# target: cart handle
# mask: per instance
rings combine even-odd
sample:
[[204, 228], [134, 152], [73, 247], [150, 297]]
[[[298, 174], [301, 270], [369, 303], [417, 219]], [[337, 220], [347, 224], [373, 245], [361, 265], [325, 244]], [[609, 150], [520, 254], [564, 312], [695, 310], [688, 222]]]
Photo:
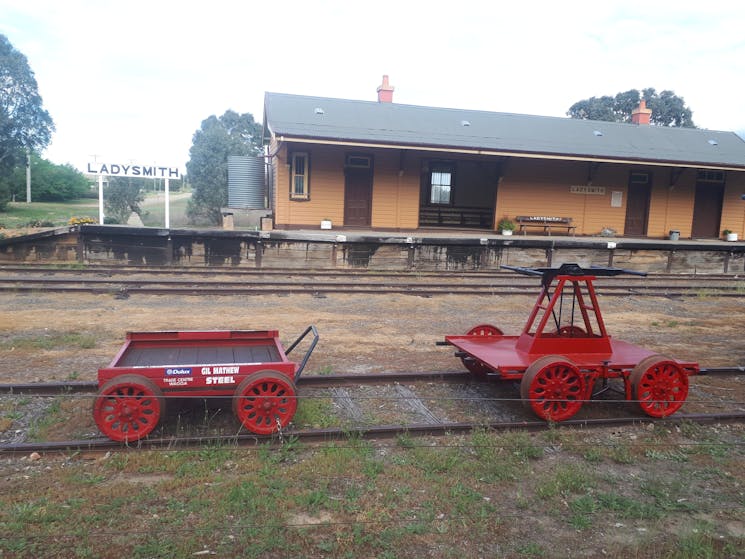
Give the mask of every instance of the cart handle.
[[311, 332], [313, 333], [313, 339], [296, 372], [293, 380], [297, 381], [305, 367], [319, 339], [318, 331], [314, 325], [310, 325], [306, 329], [285, 351], [285, 355], [289, 355], [292, 350]]
[[517, 272], [526, 275], [531, 275], [547, 277], [547, 276], [554, 277], [562, 274], [575, 276], [587, 274], [597, 276], [614, 276], [623, 274], [627, 274], [641, 276], [647, 276], [646, 272], [617, 268], [606, 267], [591, 265], [589, 269], [584, 269], [577, 264], [564, 264], [557, 268], [533, 268], [505, 265], [501, 265], [500, 268]]
[[575, 263], [566, 263], [557, 268], [530, 268], [506, 265], [501, 265], [500, 268], [511, 270], [526, 275], [541, 276], [544, 288], [548, 287], [558, 275], [577, 276], [589, 275], [592, 276], [615, 276], [623, 274], [628, 274], [642, 276], [647, 276], [646, 272], [639, 272], [627, 269], [592, 266], [588, 270], [584, 269]]

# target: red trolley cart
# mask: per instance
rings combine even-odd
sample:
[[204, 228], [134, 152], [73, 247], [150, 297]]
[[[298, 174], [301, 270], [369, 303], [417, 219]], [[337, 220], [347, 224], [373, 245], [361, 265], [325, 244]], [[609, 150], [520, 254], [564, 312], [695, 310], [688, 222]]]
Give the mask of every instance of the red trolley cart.
[[[243, 426], [251, 432], [264, 435], [273, 433], [286, 426], [293, 418], [297, 405], [295, 385], [318, 341], [318, 334], [315, 326], [310, 326], [285, 350], [281, 345], [278, 331], [205, 331], [131, 332], [127, 334], [125, 343], [110, 365], [98, 371], [99, 392], [93, 407], [93, 416], [101, 432], [113, 440], [127, 442], [139, 440], [153, 431], [164, 413], [166, 397], [232, 397], [234, 413]], [[308, 349], [300, 363], [290, 362], [287, 357], [308, 334], [312, 334]]]

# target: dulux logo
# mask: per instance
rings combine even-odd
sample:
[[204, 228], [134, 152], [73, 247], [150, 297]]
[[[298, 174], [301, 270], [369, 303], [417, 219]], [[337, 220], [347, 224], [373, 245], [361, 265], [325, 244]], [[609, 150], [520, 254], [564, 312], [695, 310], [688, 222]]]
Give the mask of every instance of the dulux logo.
[[192, 368], [167, 368], [165, 371], [166, 376], [183, 376], [192, 374]]

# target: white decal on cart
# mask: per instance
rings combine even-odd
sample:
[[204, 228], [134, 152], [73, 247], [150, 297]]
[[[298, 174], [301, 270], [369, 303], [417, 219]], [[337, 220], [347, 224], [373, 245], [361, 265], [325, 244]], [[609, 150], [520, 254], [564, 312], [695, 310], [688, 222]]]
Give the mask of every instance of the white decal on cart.
[[239, 367], [235, 366], [217, 366], [213, 367], [201, 367], [201, 375], [233, 375], [239, 373]]
[[185, 386], [192, 382], [194, 378], [188, 377], [178, 377], [174, 378], [165, 378], [163, 379], [166, 384], [172, 387], [175, 386]]
[[210, 377], [206, 379], [206, 385], [225, 384], [235, 384], [234, 376], [216, 376], [214, 377]]

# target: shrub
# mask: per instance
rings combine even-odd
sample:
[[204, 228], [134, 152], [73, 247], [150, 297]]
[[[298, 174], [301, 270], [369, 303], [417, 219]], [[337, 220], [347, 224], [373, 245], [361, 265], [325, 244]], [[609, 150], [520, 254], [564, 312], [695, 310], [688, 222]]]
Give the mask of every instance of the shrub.
[[512, 231], [516, 229], [516, 224], [510, 219], [504, 216], [498, 223], [497, 230], [508, 230]]
[[73, 216], [69, 219], [68, 224], [72, 226], [86, 224], [96, 224], [97, 220], [91, 217], [86, 216], [82, 217]]
[[47, 220], [35, 219], [28, 222], [23, 226], [31, 228], [48, 227], [53, 227], [55, 226], [54, 222]]

